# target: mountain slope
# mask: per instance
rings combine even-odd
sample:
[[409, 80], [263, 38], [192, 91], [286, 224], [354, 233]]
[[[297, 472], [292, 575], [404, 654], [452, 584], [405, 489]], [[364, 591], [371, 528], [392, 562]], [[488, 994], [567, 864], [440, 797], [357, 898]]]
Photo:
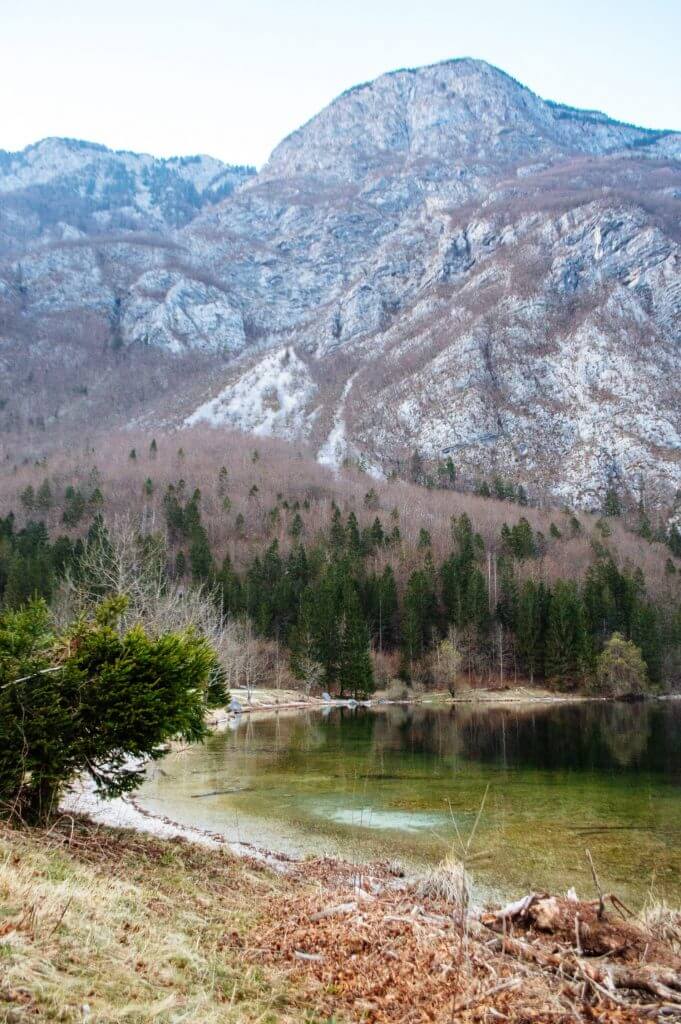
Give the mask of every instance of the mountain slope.
[[[66, 346], [75, 362], [82, 356], [82, 333], [97, 334], [98, 353], [118, 352], [112, 374], [121, 382], [145, 358], [163, 380], [135, 406], [148, 422], [197, 420], [308, 439], [328, 462], [356, 455], [385, 472], [417, 448], [430, 455], [447, 449], [469, 475], [504, 470], [538, 493], [593, 506], [613, 477], [634, 495], [664, 501], [681, 485], [679, 386], [681, 327], [681, 135], [623, 125], [599, 113], [548, 103], [490, 64], [467, 59], [392, 73], [348, 91], [279, 145], [259, 175], [247, 177], [220, 202], [205, 201], [183, 225], [178, 217], [151, 246], [144, 238], [65, 239], [48, 249], [26, 244], [21, 260], [7, 259], [0, 270], [5, 345]], [[64, 394], [59, 420], [90, 416], [98, 398], [79, 412]]]

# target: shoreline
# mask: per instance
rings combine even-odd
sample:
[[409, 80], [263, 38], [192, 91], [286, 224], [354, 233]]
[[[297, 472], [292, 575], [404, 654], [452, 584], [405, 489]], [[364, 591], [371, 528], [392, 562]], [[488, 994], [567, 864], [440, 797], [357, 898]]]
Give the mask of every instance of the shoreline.
[[[297, 710], [319, 710], [339, 708], [363, 708], [374, 709], [390, 706], [422, 706], [453, 707], [457, 705], [476, 705], [482, 707], [517, 705], [553, 705], [591, 703], [620, 703], [617, 698], [586, 694], [565, 694], [523, 687], [514, 687], [505, 689], [471, 688], [453, 697], [445, 691], [431, 691], [402, 700], [390, 699], [382, 696], [361, 700], [334, 698], [326, 701], [316, 697], [290, 696], [280, 700], [277, 695], [280, 691], [273, 689], [251, 690], [251, 696], [259, 699], [249, 701], [247, 691], [239, 689], [231, 691], [233, 698], [236, 694], [240, 705], [240, 711], [233, 711], [228, 708], [212, 709], [207, 716], [207, 723], [213, 727], [221, 726], [243, 714]], [[666, 693], [646, 696], [643, 700], [655, 702], [681, 699], [681, 694]]]
[[135, 1020], [142, 1024], [183, 1019], [211, 1024], [243, 1024], [247, 1020], [299, 1024], [302, 1020], [396, 1024], [419, 1022], [473, 1024], [502, 1020], [515, 1024], [635, 1024], [681, 1018], [681, 917], [633, 919], [614, 894], [591, 899], [531, 892], [512, 903], [479, 912], [469, 905], [464, 875], [453, 864], [423, 880], [406, 879], [386, 860], [364, 866], [324, 858], [292, 863], [287, 874], [278, 874], [260, 861], [181, 841], [93, 825], [83, 818], [62, 815], [46, 830], [13, 829], [0, 825], [0, 854], [5, 912], [0, 931], [0, 1019], [15, 1022]]
[[204, 848], [225, 850], [237, 857], [253, 859], [282, 873], [288, 870], [290, 865], [298, 863], [303, 859], [265, 848], [249, 842], [229, 840], [221, 834], [195, 826], [184, 825], [166, 816], [157, 815], [141, 806], [136, 800], [134, 795], [106, 800], [97, 794], [92, 783], [86, 780], [79, 780], [63, 797], [59, 806], [60, 813], [85, 817], [95, 824], [118, 829], [125, 829], [149, 835], [162, 840], [181, 839]]

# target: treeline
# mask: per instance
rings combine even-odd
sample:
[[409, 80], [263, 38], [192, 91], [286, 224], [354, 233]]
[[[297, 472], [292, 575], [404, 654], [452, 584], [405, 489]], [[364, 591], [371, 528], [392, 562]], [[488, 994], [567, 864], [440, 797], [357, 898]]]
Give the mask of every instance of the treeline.
[[[248, 615], [259, 633], [289, 646], [293, 671], [300, 677], [328, 688], [367, 693], [374, 685], [369, 649], [399, 656], [399, 673], [405, 680], [430, 682], [443, 643], [454, 644], [461, 658], [461, 669], [472, 679], [521, 677], [567, 688], [587, 687], [596, 676], [597, 661], [611, 635], [619, 634], [640, 649], [650, 683], [656, 686], [677, 669], [681, 648], [681, 611], [664, 614], [648, 597], [642, 571], [619, 568], [603, 545], [596, 544], [596, 559], [583, 582], [559, 580], [550, 585], [528, 572], [529, 564], [541, 557], [546, 539], [522, 516], [514, 526], [502, 525], [497, 553], [489, 552], [466, 514], [452, 520], [452, 554], [440, 565], [433, 564], [428, 531], [421, 529], [418, 544], [420, 562], [399, 590], [390, 553], [398, 563], [402, 554], [397, 512], [386, 526], [378, 517], [361, 529], [354, 511], [344, 518], [334, 503], [327, 532], [308, 541], [299, 508], [285, 504], [293, 543], [288, 553], [282, 555], [277, 539], [240, 574], [227, 557], [217, 566], [201, 522], [200, 491], [183, 501], [181, 488], [169, 487], [164, 502], [170, 540], [178, 549], [174, 571], [216, 585], [227, 615]], [[582, 529], [578, 519], [570, 517], [567, 528], [574, 534]], [[371, 491], [364, 505], [371, 508]]]
[[[168, 486], [161, 501], [167, 540], [157, 539], [153, 549], [168, 580], [181, 580], [208, 588], [228, 617], [249, 617], [258, 636], [275, 640], [289, 651], [291, 669], [306, 685], [357, 695], [367, 693], [393, 673], [409, 683], [450, 684], [458, 673], [474, 680], [506, 682], [521, 679], [569, 689], [593, 687], [598, 676], [598, 659], [615, 633], [640, 651], [648, 683], [654, 687], [678, 678], [681, 662], [681, 611], [659, 607], [648, 597], [642, 571], [618, 566], [604, 543], [593, 541], [594, 562], [583, 580], [557, 579], [550, 584], [542, 578], [541, 561], [548, 541], [522, 515], [514, 525], [503, 524], [493, 550], [488, 549], [466, 513], [451, 519], [451, 554], [436, 564], [428, 531], [422, 527], [415, 547], [405, 554], [398, 510], [361, 527], [354, 511], [345, 516], [334, 502], [327, 527], [309, 537], [305, 517], [308, 501], [288, 503], [282, 496], [269, 514], [272, 528], [288, 535], [286, 552], [275, 539], [237, 571], [231, 561], [213, 552], [202, 516], [200, 490], [190, 492], [183, 481]], [[96, 485], [84, 500], [92, 523], [82, 540], [60, 535], [52, 541], [43, 522], [31, 520], [20, 530], [11, 514], [0, 520], [0, 600], [6, 608], [18, 608], [36, 595], [50, 601], [66, 572], [77, 575], [86, 547], [105, 533], [101, 493]], [[217, 490], [226, 515], [230, 511], [226, 470], [220, 470]], [[54, 500], [44, 487], [42, 495], [27, 496], [34, 510]], [[70, 487], [64, 501], [65, 513], [80, 505], [78, 491]], [[560, 523], [572, 537], [583, 529], [573, 515]], [[379, 507], [372, 489], [364, 497], [365, 512]], [[551, 523], [551, 538], [560, 538], [563, 532]], [[150, 479], [144, 484], [148, 497], [154, 492]], [[244, 523], [234, 522], [237, 538]]]

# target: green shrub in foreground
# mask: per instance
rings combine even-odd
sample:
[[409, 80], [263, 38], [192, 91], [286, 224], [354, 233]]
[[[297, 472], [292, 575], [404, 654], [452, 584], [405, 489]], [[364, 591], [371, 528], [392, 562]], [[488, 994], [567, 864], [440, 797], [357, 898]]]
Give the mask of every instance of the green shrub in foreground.
[[78, 773], [86, 772], [104, 796], [115, 796], [137, 787], [143, 771], [133, 759], [160, 757], [163, 743], [175, 736], [191, 743], [204, 736], [205, 691], [216, 667], [216, 656], [207, 642], [193, 632], [153, 637], [137, 626], [120, 635], [115, 623], [124, 605], [120, 597], [103, 602], [93, 619], [81, 619], [61, 635], [52, 631], [47, 607], [41, 601], [0, 617], [0, 809], [8, 816], [31, 823], [42, 823], [56, 809], [62, 788]]

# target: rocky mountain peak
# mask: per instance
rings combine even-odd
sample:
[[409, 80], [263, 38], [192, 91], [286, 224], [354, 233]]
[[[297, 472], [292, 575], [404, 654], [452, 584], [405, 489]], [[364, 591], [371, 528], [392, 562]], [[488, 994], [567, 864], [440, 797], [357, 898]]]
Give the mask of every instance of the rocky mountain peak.
[[[602, 154], [638, 146], [654, 144], [668, 133], [650, 131], [618, 122], [598, 112], [578, 110], [544, 100], [501, 70], [481, 60], [461, 58], [423, 67], [389, 72], [370, 82], [350, 88], [276, 147], [259, 180], [305, 175], [353, 183], [380, 174], [409, 173], [432, 177], [446, 169], [451, 174], [461, 173], [462, 166], [480, 172], [533, 160], [561, 158], [573, 154]], [[681, 136], [676, 137], [681, 154]]]
[[17, 154], [0, 154], [0, 428], [16, 432], [39, 422], [55, 433], [99, 421], [210, 422], [306, 440], [328, 464], [353, 456], [385, 472], [415, 449], [433, 455], [447, 451], [467, 479], [492, 474], [511, 475], [535, 494], [596, 507], [605, 486], [615, 477], [635, 494], [664, 500], [681, 488], [681, 362], [681, 135], [624, 125], [603, 114], [546, 101], [497, 68], [479, 60], [463, 59], [393, 72], [349, 90], [281, 143], [259, 175], [203, 156], [162, 160], [64, 139], [48, 139]]

